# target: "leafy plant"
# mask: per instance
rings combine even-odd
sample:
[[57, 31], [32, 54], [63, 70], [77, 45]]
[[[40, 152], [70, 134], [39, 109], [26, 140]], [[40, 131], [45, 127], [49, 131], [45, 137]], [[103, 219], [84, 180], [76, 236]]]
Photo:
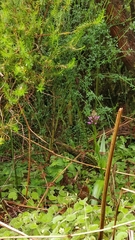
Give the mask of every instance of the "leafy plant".
[[[1, 22], [0, 33], [2, 37], [0, 47], [0, 93], [1, 97], [0, 122], [0, 196], [1, 200], [0, 207], [1, 220], [8, 223], [13, 227], [29, 235], [44, 235], [53, 239], [56, 234], [59, 238], [86, 239], [95, 240], [98, 236], [101, 196], [103, 185], [104, 169], [106, 165], [106, 155], [102, 155], [109, 149], [110, 139], [105, 139], [106, 128], [111, 127], [114, 121], [116, 109], [121, 105], [127, 105], [130, 114], [134, 100], [134, 88], [134, 78], [122, 65], [116, 40], [111, 38], [105, 19], [104, 8], [92, 1], [76, 0], [78, 1], [60, 0], [54, 2], [49, 0], [21, 1], [4, 0], [0, 4]], [[106, 227], [104, 239], [110, 239], [113, 235], [112, 226], [119, 224], [116, 228], [115, 239], [127, 238], [129, 228], [134, 230], [134, 203], [135, 199], [133, 190], [134, 186], [134, 140], [122, 136], [117, 139], [107, 198], [106, 215]], [[13, 231], [1, 227], [0, 232], [1, 239], [5, 236], [9, 237], [14, 235]], [[81, 193], [83, 188], [87, 189], [87, 194], [82, 200]], [[122, 192], [118, 203], [118, 196], [123, 186], [128, 188]], [[89, 115], [89, 123], [93, 121], [98, 124], [88, 126], [87, 121]], [[97, 115], [91, 115], [95, 110], [100, 118], [97, 123]], [[93, 166], [89, 161], [94, 158]]]

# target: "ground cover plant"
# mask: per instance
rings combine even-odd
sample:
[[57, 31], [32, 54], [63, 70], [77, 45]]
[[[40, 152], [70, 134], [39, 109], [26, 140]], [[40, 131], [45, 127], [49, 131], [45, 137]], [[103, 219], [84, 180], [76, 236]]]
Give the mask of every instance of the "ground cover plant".
[[[127, 33], [132, 35], [134, 30], [133, 12], [129, 10], [133, 2], [118, 1], [119, 9], [116, 19], [114, 11], [110, 19], [107, 18], [110, 5], [101, 1], [85, 1], [81, 0], [73, 1], [68, 0], [62, 1], [41, 0], [31, 1], [6, 0], [0, 2], [0, 33], [1, 37], [0, 42], [0, 196], [0, 239], [25, 239], [88, 239], [92, 240], [111, 239], [121, 240], [126, 239], [133, 239], [135, 225], [134, 212], [135, 193], [134, 188], [134, 175], [135, 167], [134, 162], [134, 67], [129, 60], [133, 60], [134, 54], [134, 46], [128, 42], [129, 49], [122, 48], [120, 38], [124, 42], [126, 36], [128, 41]], [[119, 108], [124, 110], [115, 142], [115, 149], [109, 175], [106, 203], [106, 212], [104, 222], [104, 236], [100, 235], [100, 227], [102, 204], [102, 195], [105, 183], [104, 179], [105, 175], [116, 115]], [[112, 33], [112, 24], [113, 22], [113, 32], [117, 33], [114, 28], [119, 29], [125, 36], [118, 35], [114, 37]], [[121, 22], [122, 12], [127, 18], [122, 28]], [[110, 1], [114, 10], [116, 6], [116, 1]], [[120, 11], [123, 5], [124, 10]]]

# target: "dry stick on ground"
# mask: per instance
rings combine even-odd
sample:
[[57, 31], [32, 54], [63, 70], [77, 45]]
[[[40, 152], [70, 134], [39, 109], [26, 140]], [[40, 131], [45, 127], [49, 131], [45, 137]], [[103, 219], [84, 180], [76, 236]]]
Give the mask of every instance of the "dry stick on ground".
[[[101, 209], [100, 227], [100, 229], [103, 229], [104, 227], [105, 216], [106, 202], [107, 192], [109, 180], [111, 168], [112, 159], [115, 145], [117, 134], [120, 122], [121, 116], [122, 116], [123, 108], [120, 108], [119, 110], [116, 118], [114, 130], [111, 143], [110, 148], [110, 149], [107, 162], [107, 166], [105, 174], [104, 186], [102, 198]], [[98, 240], [102, 240], [103, 236], [103, 231], [102, 231], [99, 233]]]
[[28, 235], [23, 232], [18, 230], [18, 229], [12, 227], [7, 224], [2, 222], [1, 220], [0, 222], [0, 226], [4, 227], [19, 234], [22, 236], [24, 236], [30, 238], [30, 240], [32, 240], [32, 238], [28, 236]]
[[[113, 226], [102, 229], [100, 229], [89, 231], [84, 232], [84, 231], [75, 233], [69, 235], [65, 234], [61, 235], [63, 234], [51, 235], [53, 234], [49, 235], [43, 235], [45, 236], [41, 235], [35, 236], [36, 235], [32, 236], [28, 236], [26, 237], [33, 240], [41, 239], [39, 240], [44, 239], [53, 239], [51, 238], [56, 239], [68, 239], [66, 238], [71, 239], [73, 237], [81, 237], [82, 240], [82, 237], [80, 236], [83, 236], [101, 232], [102, 231], [108, 231], [114, 228], [118, 228], [122, 226], [127, 226], [133, 223], [135, 223], [135, 220], [131, 220], [126, 222]], [[20, 239], [27, 238], [23, 236], [10, 236], [12, 237], [8, 236], [9, 237], [5, 236], [7, 237], [2, 237], [2, 240], [5, 239], [9, 239], [7, 240], [12, 239], [12, 240], [14, 239], [18, 239], [22, 238]], [[130, 240], [132, 240], [131, 238]]]
[[[82, 165], [96, 169], [100, 169], [100, 167], [98, 166], [92, 165], [94, 164], [90, 164], [83, 162], [81, 162], [77, 160], [75, 159], [77, 158], [73, 159], [72, 159], [68, 157], [66, 157], [63, 155], [55, 153], [54, 151], [49, 149], [42, 145], [32, 140], [31, 139], [31, 143], [32, 143], [51, 153], [53, 155], [57, 157], [66, 159], [77, 163]], [[124, 173], [125, 172], [116, 171], [116, 173], [126, 176], [135, 177], [135, 176], [134, 174]], [[16, 132], [13, 133], [21, 137], [26, 141], [28, 142], [28, 138]], [[103, 168], [101, 169], [105, 171], [107, 169]], [[80, 157], [79, 155], [78, 160]], [[41, 139], [40, 139], [41, 141], [43, 140]]]
[[48, 212], [48, 209], [46, 208], [38, 208], [40, 207], [37, 208], [36, 206], [32, 206], [23, 204], [17, 203], [13, 201], [11, 201], [7, 200], [9, 201], [3, 200], [5, 204], [9, 206], [10, 207], [18, 206], [17, 207], [19, 208], [20, 207], [24, 209], [29, 209], [40, 210], [46, 212]]
[[81, 156], [77, 159], [83, 162], [88, 162], [94, 165], [97, 165], [97, 163], [96, 159], [92, 153], [92, 152], [82, 149], [81, 148], [81, 147], [77, 149], [78, 148], [74, 148], [64, 143], [56, 141], [55, 144], [61, 147], [63, 147], [61, 148], [65, 150], [63, 151], [67, 150], [66, 151], [76, 157], [79, 153], [80, 155]]

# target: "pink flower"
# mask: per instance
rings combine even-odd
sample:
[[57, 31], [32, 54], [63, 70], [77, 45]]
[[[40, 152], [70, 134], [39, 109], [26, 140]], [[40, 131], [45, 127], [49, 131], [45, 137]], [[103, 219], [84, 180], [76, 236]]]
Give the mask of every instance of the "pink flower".
[[91, 124], [92, 124], [96, 125], [98, 121], [98, 120], [100, 117], [100, 116], [93, 114], [89, 117], [88, 116], [89, 121], [86, 123]]

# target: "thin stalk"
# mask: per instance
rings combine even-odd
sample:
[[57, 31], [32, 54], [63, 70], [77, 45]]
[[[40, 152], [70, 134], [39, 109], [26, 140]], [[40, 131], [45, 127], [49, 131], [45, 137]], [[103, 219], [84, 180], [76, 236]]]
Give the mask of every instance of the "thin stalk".
[[30, 179], [31, 165], [31, 133], [28, 127], [28, 140], [29, 138], [28, 143], [28, 169], [27, 182], [26, 191], [26, 195], [25, 195], [27, 199], [29, 185], [30, 183]]
[[10, 133], [11, 147], [11, 155], [13, 166], [14, 175], [15, 181], [15, 185], [18, 190], [18, 184], [17, 173], [15, 163], [14, 150], [13, 141], [12, 130]]
[[52, 110], [52, 117], [51, 128], [51, 132], [50, 145], [50, 149], [53, 149], [54, 138], [55, 134], [55, 119], [56, 105], [54, 92], [53, 91], [53, 95]]
[[[102, 197], [101, 208], [101, 212], [100, 225], [100, 229], [103, 229], [104, 228], [105, 216], [106, 204], [107, 192], [109, 181], [110, 173], [111, 169], [112, 159], [114, 151], [114, 149], [116, 141], [117, 134], [120, 122], [121, 117], [123, 110], [123, 108], [120, 108], [119, 110], [116, 118], [114, 130], [111, 142], [110, 149], [107, 162], [107, 166], [105, 174], [104, 185], [103, 193]], [[102, 240], [103, 238], [103, 231], [102, 231], [99, 233], [98, 240]]]
[[[114, 222], [114, 227], [116, 225], [118, 213], [121, 200], [121, 198], [123, 194], [123, 190], [121, 190], [119, 198], [116, 209], [115, 217]], [[112, 239], [113, 240], [115, 239], [116, 228], [113, 228]]]
[[98, 75], [99, 73], [99, 69], [97, 67], [97, 71], [96, 75], [97, 73], [96, 80], [95, 93], [96, 97], [95, 102], [95, 110], [97, 106], [97, 100], [99, 93], [99, 79]]
[[19, 103], [19, 107], [21, 111], [21, 115], [22, 114], [27, 126], [28, 132], [28, 168], [27, 181], [26, 192], [25, 196], [27, 199], [29, 185], [30, 183], [30, 179], [31, 165], [31, 132], [28, 122], [21, 106], [20, 105]]

